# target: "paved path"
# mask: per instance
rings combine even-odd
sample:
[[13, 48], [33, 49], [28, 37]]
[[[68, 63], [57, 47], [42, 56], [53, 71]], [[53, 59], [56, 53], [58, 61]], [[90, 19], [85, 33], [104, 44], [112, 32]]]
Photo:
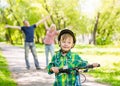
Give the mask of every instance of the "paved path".
[[[18, 84], [18, 86], [52, 86], [52, 84], [54, 80], [54, 74], [50, 75], [48, 75], [46, 70], [44, 70], [45, 66], [45, 59], [44, 54], [38, 55], [39, 63], [40, 61], [40, 66], [41, 66], [43, 70], [36, 70], [34, 65], [33, 62], [33, 58], [31, 53], [29, 54], [30, 58], [30, 60], [29, 58], [30, 62], [31, 66], [32, 66], [30, 70], [28, 70], [25, 68], [24, 53], [24, 49], [19, 47], [11, 46], [13, 45], [8, 45], [4, 43], [0, 43], [0, 47], [2, 51], [4, 58], [5, 56], [8, 62], [10, 71], [12, 72], [12, 76]], [[95, 82], [94, 80], [95, 79], [91, 77], [87, 77], [87, 81], [82, 85], [85, 86], [107, 86], [109, 85], [100, 84]]]

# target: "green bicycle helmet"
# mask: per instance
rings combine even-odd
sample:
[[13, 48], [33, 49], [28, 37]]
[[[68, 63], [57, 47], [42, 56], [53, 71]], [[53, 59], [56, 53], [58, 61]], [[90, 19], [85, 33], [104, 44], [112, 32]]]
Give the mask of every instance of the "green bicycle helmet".
[[61, 31], [58, 37], [58, 41], [60, 41], [62, 35], [65, 34], [70, 34], [73, 38], [73, 43], [75, 44], [76, 43], [76, 39], [73, 32], [72, 31], [68, 29], [65, 29]]

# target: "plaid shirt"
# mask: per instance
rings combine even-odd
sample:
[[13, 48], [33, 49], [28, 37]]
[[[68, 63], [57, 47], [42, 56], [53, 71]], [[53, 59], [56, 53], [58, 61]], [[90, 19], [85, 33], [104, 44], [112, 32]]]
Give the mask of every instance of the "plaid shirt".
[[[62, 68], [66, 66], [69, 68], [78, 67], [82, 67], [87, 65], [87, 61], [83, 61], [79, 55], [70, 51], [65, 55], [67, 56], [63, 56], [60, 51], [56, 53], [53, 57], [47, 68], [48, 70], [48, 74], [52, 74], [53, 72], [50, 71], [51, 66], [52, 67], [55, 67]], [[76, 80], [77, 82], [76, 75], [77, 77], [76, 72], [77, 71], [72, 70], [70, 74], [62, 73], [55, 74], [55, 81], [53, 86], [75, 86]], [[81, 85], [76, 85], [79, 86]]]

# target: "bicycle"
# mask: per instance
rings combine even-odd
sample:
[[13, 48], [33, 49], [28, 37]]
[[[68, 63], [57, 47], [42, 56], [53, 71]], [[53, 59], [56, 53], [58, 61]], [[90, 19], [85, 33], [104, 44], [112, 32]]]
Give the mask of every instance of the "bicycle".
[[[84, 67], [80, 67], [68, 68], [61, 68], [59, 69], [59, 73], [65, 73], [70, 74], [70, 71], [75, 70], [77, 75], [79, 75], [80, 78], [77, 79], [79, 79], [79, 83], [84, 83], [86, 80], [86, 76], [82, 73], [84, 72], [88, 72], [89, 68], [94, 68], [94, 66], [92, 65], [88, 65]], [[97, 67], [100, 67], [100, 65], [99, 63]], [[80, 71], [78, 70], [83, 69], [85, 70]]]

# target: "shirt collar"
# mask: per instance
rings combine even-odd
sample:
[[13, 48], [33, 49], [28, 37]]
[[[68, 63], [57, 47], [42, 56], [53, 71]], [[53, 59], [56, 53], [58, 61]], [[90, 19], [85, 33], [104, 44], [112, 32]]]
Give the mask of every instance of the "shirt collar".
[[[71, 57], [71, 51], [70, 49], [66, 55], [65, 55], [67, 58], [68, 59], [72, 58]], [[59, 59], [62, 55], [63, 56], [61, 52], [61, 50], [60, 49], [58, 53]]]

